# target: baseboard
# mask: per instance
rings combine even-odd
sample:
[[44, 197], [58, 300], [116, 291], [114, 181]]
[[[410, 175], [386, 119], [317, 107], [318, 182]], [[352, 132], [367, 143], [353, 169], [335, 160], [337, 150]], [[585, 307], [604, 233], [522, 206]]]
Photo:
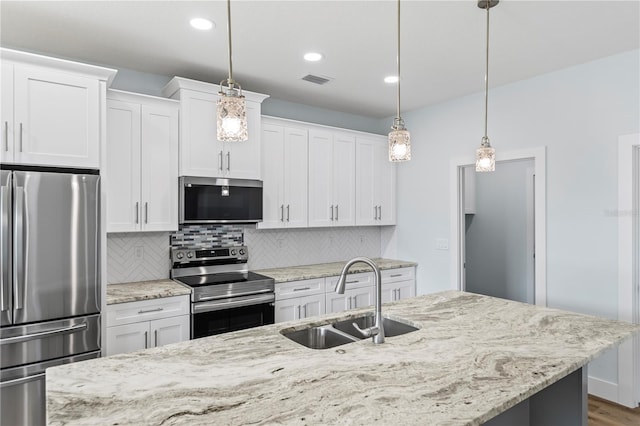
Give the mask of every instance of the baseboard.
[[593, 377], [589, 376], [588, 379], [588, 393], [603, 399], [617, 403], [618, 397], [618, 385], [614, 383]]

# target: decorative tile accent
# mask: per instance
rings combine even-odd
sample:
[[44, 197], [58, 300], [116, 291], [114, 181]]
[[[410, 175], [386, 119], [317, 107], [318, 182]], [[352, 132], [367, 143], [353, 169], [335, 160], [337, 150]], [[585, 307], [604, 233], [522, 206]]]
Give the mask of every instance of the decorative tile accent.
[[171, 245], [177, 247], [186, 247], [195, 248], [209, 246], [229, 247], [238, 246], [242, 246], [244, 242], [243, 229], [241, 226], [231, 225], [181, 225], [179, 231], [171, 234]]
[[261, 230], [246, 226], [245, 230], [245, 244], [249, 249], [249, 269], [264, 269], [342, 261], [358, 256], [365, 256], [375, 258], [381, 257], [381, 232], [379, 227], [318, 228], [306, 229], [291, 229]]
[[169, 233], [163, 232], [155, 232], [151, 233], [110, 233], [107, 237], [107, 284], [154, 280], [168, 278], [170, 269], [169, 248]]

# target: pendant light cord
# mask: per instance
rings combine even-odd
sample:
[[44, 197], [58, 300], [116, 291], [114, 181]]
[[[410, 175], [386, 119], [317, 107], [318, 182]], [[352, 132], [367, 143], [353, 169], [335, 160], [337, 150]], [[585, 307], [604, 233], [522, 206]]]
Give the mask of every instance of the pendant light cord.
[[398, 83], [397, 90], [397, 120], [399, 121], [401, 120], [400, 113], [400, 100], [401, 102], [400, 87], [401, 82], [400, 75], [400, 0], [398, 0], [397, 3], [397, 72], [398, 80], [397, 85]]
[[229, 72], [229, 76], [227, 82], [229, 85], [229, 89], [233, 88], [234, 81], [232, 77], [232, 51], [231, 28], [231, 11], [230, 0], [227, 0], [227, 19], [228, 41], [228, 54]]
[[489, 78], [489, 21], [490, 1], [486, 1], [486, 54], [485, 91], [485, 115], [484, 132], [483, 145], [486, 141], [488, 143], [488, 92]]

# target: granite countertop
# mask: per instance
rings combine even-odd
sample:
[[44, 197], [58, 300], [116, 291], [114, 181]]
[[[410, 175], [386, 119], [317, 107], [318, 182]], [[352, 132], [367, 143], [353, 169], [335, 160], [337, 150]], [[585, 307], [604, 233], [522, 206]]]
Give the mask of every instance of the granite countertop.
[[[327, 277], [340, 275], [341, 271], [347, 261], [339, 262], [307, 265], [267, 269], [252, 271], [254, 272], [274, 278], [276, 283], [286, 282], [310, 279]], [[373, 259], [373, 261], [378, 265], [381, 270], [417, 266], [417, 263], [407, 261], [378, 258]], [[349, 273], [359, 273], [373, 271], [368, 265], [361, 263], [357, 263], [351, 267]]]
[[161, 280], [143, 281], [137, 282], [113, 284], [107, 285], [107, 294], [106, 301], [108, 305], [137, 301], [191, 294], [191, 289], [179, 283], [169, 279], [163, 279]]
[[578, 369], [640, 328], [631, 324], [463, 292], [449, 291], [404, 300], [383, 306], [385, 316], [403, 319], [419, 327], [419, 331], [386, 339], [385, 344], [375, 345], [368, 339], [326, 350], [308, 349], [282, 336], [280, 330], [300, 329], [353, 316], [371, 309], [360, 309], [307, 320], [277, 324], [184, 342], [127, 354], [69, 364], [48, 369], [46, 379], [48, 423], [52, 425], [116, 425], [366, 424], [418, 424], [477, 425], [497, 415]]

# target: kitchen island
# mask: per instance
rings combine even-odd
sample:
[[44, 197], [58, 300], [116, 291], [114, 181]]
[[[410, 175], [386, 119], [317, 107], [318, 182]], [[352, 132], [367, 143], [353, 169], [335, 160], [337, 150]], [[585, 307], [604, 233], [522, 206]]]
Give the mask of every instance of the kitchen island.
[[[387, 338], [385, 344], [374, 346], [370, 339], [322, 350], [309, 349], [284, 337], [279, 331], [305, 328], [368, 312], [371, 308], [328, 315], [311, 320], [283, 323], [47, 369], [47, 412], [49, 425], [231, 424], [367, 424], [474, 425], [483, 423], [504, 412], [534, 410], [523, 405], [557, 386], [569, 381], [568, 388], [562, 389], [568, 405], [577, 400], [580, 406], [574, 424], [584, 424], [579, 413], [586, 413], [583, 368], [591, 360], [639, 330], [638, 326], [620, 322], [463, 292], [448, 291], [383, 305], [384, 316], [403, 320], [420, 328], [413, 333]], [[574, 399], [567, 397], [566, 389], [576, 394]]]

